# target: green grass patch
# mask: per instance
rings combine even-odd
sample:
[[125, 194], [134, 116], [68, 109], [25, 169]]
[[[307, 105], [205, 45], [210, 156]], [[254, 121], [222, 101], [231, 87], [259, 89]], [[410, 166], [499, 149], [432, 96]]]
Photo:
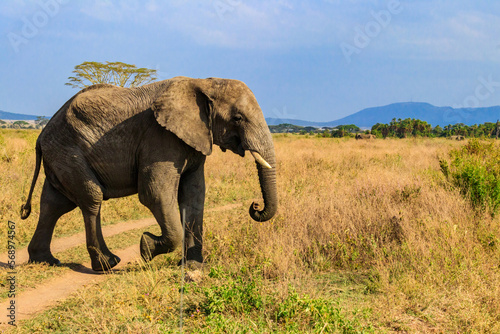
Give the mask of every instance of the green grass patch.
[[441, 171], [455, 186], [459, 188], [461, 193], [468, 198], [474, 207], [481, 211], [490, 211], [493, 215], [497, 213], [500, 207], [500, 147], [492, 142], [485, 142], [477, 139], [473, 139], [461, 148], [452, 150], [449, 154], [451, 161], [441, 159], [440, 162]]

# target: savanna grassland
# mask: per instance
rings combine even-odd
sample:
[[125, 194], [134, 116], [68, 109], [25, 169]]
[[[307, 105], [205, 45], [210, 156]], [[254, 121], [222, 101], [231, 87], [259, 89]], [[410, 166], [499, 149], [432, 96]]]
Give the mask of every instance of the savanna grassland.
[[[449, 159], [450, 174], [453, 168], [450, 153], [461, 149], [467, 143], [441, 139], [393, 139], [365, 141], [276, 134], [274, 138], [277, 157], [278, 188], [280, 205], [277, 215], [270, 222], [256, 223], [248, 216], [247, 207], [252, 200], [261, 198], [254, 160], [217, 150], [207, 159], [206, 172], [207, 191], [206, 208], [215, 208], [232, 203], [243, 203], [243, 207], [207, 213], [205, 217], [205, 266], [201, 280], [185, 283], [181, 300], [182, 271], [177, 265], [181, 250], [158, 257], [148, 264], [132, 263], [123, 271], [112, 274], [102, 283], [89, 286], [47, 311], [23, 323], [11, 332], [165, 333], [178, 332], [181, 312], [184, 332], [193, 333], [296, 333], [473, 332], [500, 333], [500, 221], [494, 210], [487, 205], [479, 207], [442, 170]], [[16, 222], [17, 242], [19, 247], [27, 245], [36, 225], [39, 211], [38, 203], [43, 177], [37, 181], [31, 217], [24, 221], [19, 220], [19, 209], [28, 192], [34, 167], [34, 143], [39, 132], [35, 130], [1, 130], [0, 135], [0, 222], [0, 243], [6, 244], [8, 219]], [[151, 215], [134, 196], [105, 202], [102, 213], [104, 225]], [[67, 265], [57, 268], [31, 264], [19, 266], [19, 288], [35, 286], [69, 269]], [[79, 210], [75, 210], [59, 220], [54, 237], [73, 234], [84, 230]], [[81, 247], [56, 256], [64, 263], [88, 261], [85, 248]], [[138, 231], [108, 242], [112, 250], [137, 243], [142, 232]], [[494, 142], [491, 149], [499, 149]]]

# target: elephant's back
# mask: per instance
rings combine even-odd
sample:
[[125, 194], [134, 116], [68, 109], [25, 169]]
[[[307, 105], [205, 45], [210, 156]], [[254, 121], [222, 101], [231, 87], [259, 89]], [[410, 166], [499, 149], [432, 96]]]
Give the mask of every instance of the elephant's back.
[[98, 85], [100, 86], [84, 90], [75, 96], [68, 106], [64, 115], [65, 123], [76, 133], [91, 143], [97, 141], [102, 135], [133, 115], [137, 110], [127, 97], [128, 89], [109, 85]]

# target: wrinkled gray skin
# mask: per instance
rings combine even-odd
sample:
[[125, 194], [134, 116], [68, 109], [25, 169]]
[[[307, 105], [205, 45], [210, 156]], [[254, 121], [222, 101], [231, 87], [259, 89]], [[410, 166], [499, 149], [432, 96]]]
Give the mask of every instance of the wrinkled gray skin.
[[[256, 163], [265, 206], [261, 211], [254, 202], [250, 208], [250, 216], [257, 221], [266, 221], [273, 217], [277, 209], [276, 164], [272, 138], [259, 105], [250, 89], [240, 81], [214, 78], [202, 79], [177, 77], [136, 88], [123, 88], [105, 84], [94, 85], [81, 91], [64, 104], [42, 131], [36, 143], [36, 169], [27, 201], [21, 208], [21, 219], [26, 219], [30, 214], [33, 189], [43, 160], [46, 177], [41, 196], [39, 223], [28, 247], [30, 262], [44, 262], [55, 266], [60, 262], [51, 254], [50, 245], [55, 225], [59, 217], [79, 206], [85, 222], [87, 249], [90, 256], [93, 270], [100, 271], [114, 267], [121, 260], [109, 250], [102, 235], [100, 209], [103, 200], [127, 196], [138, 193], [141, 203], [150, 209], [161, 228], [161, 237], [145, 232], [141, 239], [140, 248], [142, 257], [147, 261], [160, 254], [171, 252], [182, 243], [183, 233], [185, 233], [185, 259], [190, 266], [198, 267], [202, 262], [202, 228], [205, 193], [204, 166], [206, 156], [211, 154], [213, 144], [242, 156], [248, 151], [258, 153], [269, 165]], [[183, 232], [180, 213], [185, 210], [186, 231]]]

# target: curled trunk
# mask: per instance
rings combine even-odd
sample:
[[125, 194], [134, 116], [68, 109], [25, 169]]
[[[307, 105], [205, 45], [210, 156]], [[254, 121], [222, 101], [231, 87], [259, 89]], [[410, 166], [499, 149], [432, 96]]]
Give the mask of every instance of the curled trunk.
[[263, 155], [264, 160], [273, 168], [267, 168], [256, 162], [262, 194], [264, 202], [264, 208], [260, 211], [259, 205], [254, 202], [250, 207], [249, 211], [250, 215], [255, 221], [263, 222], [272, 218], [275, 214], [277, 210], [278, 202], [276, 180], [276, 164], [274, 150], [270, 149], [268, 153]]

